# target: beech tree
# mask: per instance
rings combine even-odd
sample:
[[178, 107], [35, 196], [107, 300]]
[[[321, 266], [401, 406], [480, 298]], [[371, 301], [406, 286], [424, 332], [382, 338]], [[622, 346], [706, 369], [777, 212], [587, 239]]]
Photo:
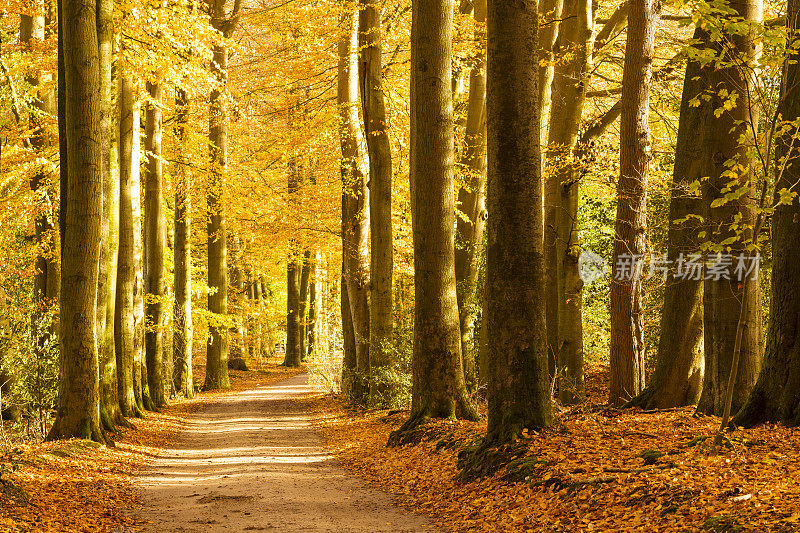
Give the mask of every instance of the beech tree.
[[66, 183], [61, 196], [63, 217], [60, 310], [61, 377], [56, 418], [48, 436], [50, 440], [74, 437], [106, 442], [101, 428], [98, 351], [96, 328], [96, 310], [102, 206], [102, 189], [100, 115], [101, 100], [96, 87], [82, 81], [99, 79], [99, 66], [96, 16], [97, 6], [95, 0], [62, 0], [59, 5], [61, 15], [59, 29], [63, 52], [63, 83], [60, 87], [64, 100], [65, 135], [61, 162], [67, 162]]
[[343, 8], [341, 21], [342, 31], [338, 44], [338, 72], [337, 101], [339, 108], [339, 136], [341, 152], [342, 200], [342, 321], [347, 349], [343, 371], [343, 385], [353, 401], [360, 403], [366, 399], [367, 388], [364, 380], [369, 374], [370, 353], [369, 348], [370, 333], [369, 286], [370, 264], [369, 239], [370, 215], [367, 177], [369, 170], [365, 156], [366, 144], [359, 117], [359, 96], [358, 39], [359, 17], [352, 9]]
[[163, 169], [162, 156], [163, 112], [162, 108], [163, 88], [160, 83], [148, 82], [147, 87], [152, 102], [146, 108], [145, 150], [147, 155], [147, 162], [145, 166], [144, 189], [145, 187], [143, 237], [144, 263], [144, 299], [146, 323], [145, 344], [145, 354], [149, 395], [153, 408], [158, 409], [167, 403], [164, 393], [163, 369], [164, 347], [164, 307], [166, 275], [164, 261], [166, 234], [163, 199]]
[[[758, 128], [758, 106], [750, 94], [755, 82], [754, 63], [760, 48], [750, 31], [741, 32], [735, 25], [725, 29], [720, 37], [707, 36], [709, 48], [713, 50], [719, 62], [706, 72], [714, 92], [708, 112], [713, 114], [705, 123], [703, 154], [705, 180], [702, 187], [703, 214], [708, 235], [712, 245], [710, 256], [722, 252], [737, 258], [741, 255], [750, 256], [747, 248], [752, 239], [752, 227], [756, 217], [756, 202], [753, 179], [755, 161], [752, 130]], [[704, 346], [705, 368], [703, 385], [697, 412], [721, 415], [732, 365], [742, 306], [747, 306], [732, 407], [734, 413], [743, 405], [758, 376], [763, 356], [760, 283], [744, 283], [732, 274], [728, 279], [704, 279]], [[762, 2], [733, 2], [729, 3], [732, 12], [723, 17], [729, 22], [762, 20]], [[743, 194], [734, 199], [722, 201], [733, 182], [744, 189]], [[746, 274], [757, 279], [757, 271]], [[736, 94], [735, 101], [725, 95]]]
[[460, 418], [476, 419], [477, 415], [468, 398], [463, 369], [454, 262], [455, 222], [453, 112], [451, 80], [452, 72], [452, 41], [453, 15], [451, 2], [442, 0], [417, 0], [412, 5], [411, 125], [413, 133], [411, 151], [412, 226], [414, 247], [415, 293], [412, 399], [410, 418], [393, 438], [402, 442], [403, 432], [429, 418]]
[[369, 299], [370, 325], [369, 329], [370, 353], [369, 365], [371, 401], [379, 403], [386, 401], [391, 393], [383, 382], [385, 373], [391, 364], [389, 346], [392, 340], [392, 288], [393, 252], [391, 202], [392, 174], [392, 160], [382, 83], [382, 49], [381, 8], [377, 0], [360, 0], [358, 39], [359, 51], [359, 75], [362, 109], [369, 163], [369, 183], [370, 264]]
[[[208, 214], [207, 234], [208, 238], [208, 285], [211, 290], [208, 297], [208, 310], [217, 315], [217, 322], [227, 314], [228, 302], [227, 241], [223, 197], [228, 154], [227, 149], [228, 121], [225, 93], [228, 73], [228, 46], [223, 42], [213, 45], [212, 71], [216, 79], [216, 85], [210, 94], [209, 121], [209, 135], [211, 163], [211, 174], [207, 200]], [[228, 357], [228, 333], [225, 324], [215, 323], [212, 328], [207, 347], [206, 373], [204, 389], [209, 390], [230, 388], [227, 363]], [[214, 0], [211, 4], [211, 25], [225, 39], [230, 39], [239, 22], [242, 5], [242, 0], [235, 0], [230, 14], [226, 9], [226, 0]]]
[[644, 387], [644, 342], [641, 275], [636, 264], [646, 251], [647, 211], [646, 191], [650, 160], [649, 147], [649, 100], [655, 30], [658, 20], [659, 3], [648, 0], [631, 0], [629, 6], [628, 27], [621, 102], [622, 106], [620, 132], [620, 176], [617, 188], [617, 209], [613, 259], [614, 271], [611, 283], [611, 352], [610, 357], [611, 377], [609, 401], [612, 405], [619, 405], [637, 395]]
[[[788, 53], [785, 61], [778, 112], [783, 122], [776, 140], [776, 163], [775, 210], [772, 221], [773, 264], [772, 273], [772, 296], [770, 308], [771, 320], [767, 332], [766, 349], [761, 370], [752, 391], [734, 420], [735, 425], [749, 427], [761, 422], [781, 422], [793, 426], [800, 425], [800, 346], [797, 340], [797, 318], [800, 311], [800, 299], [796, 289], [800, 275], [800, 232], [797, 225], [800, 220], [800, 204], [795, 193], [789, 203], [781, 195], [794, 189], [800, 178], [800, 164], [798, 160], [797, 125], [800, 120], [800, 65], [797, 61], [796, 39], [800, 30], [800, 1], [788, 0], [786, 22], [789, 38], [794, 47], [787, 47]], [[744, 350], [740, 356], [749, 355]]]
[[514, 441], [526, 427], [532, 429], [548, 426], [551, 422], [544, 298], [543, 187], [541, 169], [541, 120], [538, 102], [537, 1], [531, 0], [521, 3], [504, 0], [489, 0], [487, 13], [488, 49], [487, 88], [488, 144], [488, 178], [487, 201], [488, 208], [487, 289], [488, 390], [489, 416], [485, 445], [490, 446]]

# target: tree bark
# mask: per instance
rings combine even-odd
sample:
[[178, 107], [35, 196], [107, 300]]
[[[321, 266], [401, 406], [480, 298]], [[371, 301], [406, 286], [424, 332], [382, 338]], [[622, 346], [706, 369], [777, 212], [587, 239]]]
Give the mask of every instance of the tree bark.
[[[758, 379], [744, 405], [734, 419], [734, 425], [750, 427], [760, 422], [782, 422], [791, 426], [800, 426], [800, 345], [798, 338], [800, 311], [800, 295], [796, 289], [800, 280], [800, 204], [795, 198], [788, 204], [779, 202], [781, 190], [793, 190], [800, 179], [800, 163], [797, 159], [798, 149], [797, 127], [785, 132], [776, 139], [776, 207], [772, 222], [772, 248], [773, 252], [771, 318], [767, 332], [766, 351]], [[800, 119], [800, 65], [796, 48], [792, 48], [784, 67], [779, 112], [784, 121], [791, 123]], [[800, 0], [788, 0], [786, 20], [790, 42], [796, 42], [800, 29]]]
[[98, 287], [97, 309], [101, 396], [101, 417], [106, 430], [113, 430], [116, 423], [125, 423], [120, 410], [117, 387], [117, 371], [114, 336], [114, 326], [119, 238], [119, 176], [117, 80], [112, 71], [115, 40], [113, 14], [113, 0], [98, 0], [97, 27], [99, 50], [101, 109], [102, 166], [103, 180], [103, 214], [101, 218], [101, 242]]
[[[358, 40], [359, 58], [359, 78], [367, 148], [369, 155], [369, 199], [371, 252], [369, 294], [369, 353], [370, 401], [385, 402], [392, 393], [387, 387], [383, 376], [392, 364], [390, 347], [392, 340], [393, 317], [392, 312], [393, 249], [391, 208], [392, 162], [382, 84], [382, 52], [381, 5], [378, 0], [360, 0]], [[451, 79], [448, 74], [447, 91], [451, 90]]]
[[545, 236], [548, 325], [548, 345], [551, 358], [554, 354], [558, 374], [563, 371], [559, 384], [559, 397], [564, 404], [573, 404], [582, 400], [584, 393], [583, 370], [583, 340], [581, 304], [582, 283], [578, 274], [578, 258], [580, 254], [577, 225], [580, 167], [577, 142], [588, 82], [592, 67], [593, 34], [592, 27], [592, 3], [584, 0], [566, 0], [563, 5], [564, 19], [560, 25], [555, 54], [570, 54], [573, 60], [561, 63], [555, 68], [548, 143], [548, 165], [545, 186]]
[[99, 69], [96, 11], [97, 6], [95, 0], [61, 0], [60, 36], [63, 40], [64, 92], [65, 142], [62, 163], [67, 162], [65, 194], [61, 197], [64, 219], [60, 315], [61, 375], [57, 415], [48, 437], [54, 439], [75, 437], [105, 442], [100, 426], [100, 405], [96, 309], [102, 205], [102, 161], [100, 123], [101, 101], [94, 80], [99, 80]]
[[[667, 275], [660, 326], [661, 331], [656, 361], [656, 367], [646, 388], [627, 405], [646, 409], [665, 408], [696, 404], [700, 396], [704, 370], [703, 347], [703, 281], [676, 276], [676, 270], [670, 269]], [[709, 117], [710, 104], [701, 98], [698, 107], [689, 103], [708, 90], [708, 67], [702, 67], [697, 61], [690, 61], [686, 67], [679, 119], [670, 203], [667, 254], [668, 264], [676, 264], [681, 253], [685, 256], [699, 252], [701, 241], [698, 237], [700, 223], [690, 215], [702, 215], [702, 199], [690, 191], [690, 186], [704, 177], [703, 158], [703, 132], [707, 131], [705, 124]], [[692, 37], [697, 41], [702, 40], [705, 32], [698, 27]]]
[[[458, 207], [467, 218], [457, 217], [456, 224], [457, 239], [455, 253], [455, 269], [464, 372], [468, 390], [473, 391], [477, 386], [476, 351], [474, 347], [474, 328], [479, 302], [476, 294], [486, 215], [485, 200], [486, 170], [486, 82], [485, 29], [478, 28], [474, 37], [479, 44], [470, 73], [469, 98], [463, 155], [460, 162], [465, 174], [465, 187], [460, 188], [458, 194]], [[474, 5], [474, 18], [480, 28], [486, 23], [486, 0], [478, 0]]]
[[[227, 81], [228, 47], [224, 44], [217, 44], [212, 47], [212, 69], [216, 79], [216, 85], [210, 96], [209, 136], [212, 167], [207, 202], [209, 220], [207, 225], [208, 245], [208, 285], [212, 290], [208, 298], [209, 311], [221, 318], [228, 314], [227, 242], [223, 195], [225, 186], [225, 175], [227, 167], [227, 143], [228, 125], [227, 108], [224, 97]], [[227, 363], [228, 359], [228, 331], [224, 324], [216, 324], [212, 329], [207, 348], [206, 372], [204, 390], [230, 389]], [[230, 38], [237, 27], [242, 3], [240, 0], [235, 1], [232, 13], [227, 14], [225, 8], [226, 0], [212, 0], [211, 26], [226, 38]]]
[[[722, 111], [719, 117], [710, 117], [706, 123], [703, 152], [705, 165], [703, 176], [709, 177], [702, 182], [703, 214], [711, 242], [717, 244], [730, 237], [735, 237], [735, 242], [725, 247], [725, 252], [737, 257], [741, 254], [749, 255], [746, 248], [752, 240], [752, 230], [738, 231], [742, 224], [752, 226], [756, 216], [756, 200], [753, 185], [753, 140], [751, 127], [758, 129], [758, 103], [751, 102], [749, 96], [755, 84], [753, 65], [759, 52], [751, 35], [725, 35], [726, 44], [724, 53], [720, 42], [710, 42], [712, 48], [726, 61], [737, 61], [732, 67], [709, 69], [710, 85], [714, 90], [709, 113], [721, 108], [726, 103], [718, 92], [725, 90], [739, 94], [732, 109]], [[703, 284], [705, 368], [703, 386], [697, 409], [700, 413], [722, 415], [742, 305], [747, 305], [746, 322], [741, 341], [741, 350], [731, 412], [737, 412], [745, 402], [758, 377], [763, 356], [763, 342], [760, 283], [756, 282], [744, 284], [733, 275], [728, 279], [706, 279]], [[760, 2], [750, 3], [735, 1], [729, 5], [736, 15], [748, 21], [762, 21], [762, 7]], [[712, 208], [713, 201], [723, 197], [732, 180], [731, 171], [736, 173], [739, 181], [734, 187], [746, 186], [750, 189], [739, 198]], [[735, 161], [737, 166], [732, 170], [729, 161]]]
[[358, 34], [359, 20], [354, 11], [347, 9], [342, 16], [343, 32], [338, 44], [339, 55], [337, 100], [340, 115], [339, 132], [341, 150], [342, 202], [342, 248], [343, 252], [342, 275], [342, 298], [347, 300], [347, 306], [342, 302], [344, 333], [353, 332], [353, 353], [345, 353], [345, 364], [343, 368], [343, 389], [355, 404], [364, 404], [368, 390], [365, 380], [369, 374], [370, 355], [369, 350], [370, 330], [369, 287], [370, 266], [369, 235], [370, 220], [369, 193], [366, 182], [368, 167], [365, 157], [366, 145], [359, 118]]
[[152, 406], [157, 409], [165, 404], [163, 377], [162, 373], [164, 352], [163, 338], [165, 281], [165, 269], [163, 261], [166, 237], [163, 198], [162, 133], [162, 85], [148, 82], [148, 91], [153, 102], [146, 107], [145, 150], [148, 158], [145, 167], [144, 185], [145, 189], [143, 235], [144, 263], [144, 298], [146, 327], [145, 340], [145, 358], [149, 393]]
[[451, 84], [453, 15], [451, 2], [444, 0], [418, 0], [412, 4], [412, 25], [411, 36], [412, 58], [411, 72], [413, 97], [411, 103], [412, 125], [414, 132], [411, 147], [411, 179], [414, 190], [412, 196], [415, 281], [415, 298], [412, 397], [411, 415], [400, 432], [409, 429], [429, 418], [477, 418], [476, 411], [470, 403], [464, 378], [454, 264], [455, 226], [453, 112]]
[[630, 0], [629, 8], [627, 40], [623, 76], [623, 82], [620, 144], [620, 176], [617, 187], [618, 198], [613, 259], [614, 271], [611, 282], [611, 352], [610, 356], [611, 378], [609, 400], [610, 405], [619, 405], [638, 395], [644, 387], [644, 347], [642, 296], [642, 277], [635, 267], [627, 272], [620, 268], [620, 261], [634, 263], [644, 256], [646, 248], [647, 212], [647, 184], [649, 169], [649, 96], [652, 74], [655, 29], [658, 21], [658, 0]]
[[308, 327], [307, 311], [308, 313], [309, 284], [311, 269], [311, 254], [310, 250], [306, 249], [303, 255], [302, 267], [300, 273], [299, 290], [300, 298], [299, 303], [300, 337], [299, 341], [300, 349], [300, 360], [305, 362], [306, 356]]
[[139, 181], [139, 164], [140, 160], [139, 145], [140, 106], [136, 94], [136, 89], [130, 77], [121, 78], [120, 89], [120, 152], [119, 251], [117, 267], [117, 283], [115, 309], [115, 351], [116, 359], [118, 396], [121, 413], [124, 417], [141, 416], [141, 405], [136, 398], [134, 382], [134, 361], [136, 326], [134, 307], [134, 297], [138, 267], [135, 255], [135, 234], [139, 229], [134, 223], [132, 189]]
[[[33, 351], [37, 359], [41, 358], [49, 340], [55, 341], [57, 333], [56, 317], [52, 314], [57, 302], [60, 283], [59, 254], [59, 233], [54, 223], [55, 172], [51, 163], [45, 159], [45, 152], [55, 144], [56, 140], [36, 115], [30, 116], [32, 134], [30, 140], [31, 148], [40, 153], [39, 169], [34, 173], [30, 181], [31, 191], [36, 195], [37, 213], [34, 220], [34, 228], [37, 246], [37, 255], [35, 260], [34, 289], [34, 310], [31, 316]], [[54, 116], [58, 113], [55, 91], [50, 86], [53, 77], [51, 72], [37, 71], [26, 76], [26, 82], [37, 90], [36, 98], [32, 104], [39, 114]], [[41, 13], [34, 16], [21, 15], [20, 42], [30, 49], [45, 39], [45, 17]]]
[[287, 268], [287, 310], [286, 349], [284, 362], [283, 364], [288, 367], [298, 367], [301, 363], [301, 341], [302, 329], [300, 321], [300, 287], [299, 278], [302, 267], [298, 268], [298, 261], [295, 255], [289, 258]]
[[537, 2], [533, 0], [517, 3], [501, 0], [490, 0], [488, 4], [488, 59], [487, 82], [488, 146], [488, 218], [487, 280], [488, 397], [489, 411], [485, 444], [489, 446], [513, 441], [526, 428], [542, 428], [551, 423], [545, 319], [543, 213], [541, 150], [541, 132], [538, 83]]
[[174, 321], [173, 354], [174, 366], [173, 382], [176, 392], [188, 398], [194, 397], [194, 384], [192, 364], [192, 344], [193, 340], [191, 286], [191, 208], [189, 163], [184, 154], [188, 144], [188, 120], [190, 101], [186, 90], [178, 89], [176, 101], [176, 136], [178, 143], [178, 160], [175, 172], [175, 203], [174, 284], [175, 296], [173, 317]]

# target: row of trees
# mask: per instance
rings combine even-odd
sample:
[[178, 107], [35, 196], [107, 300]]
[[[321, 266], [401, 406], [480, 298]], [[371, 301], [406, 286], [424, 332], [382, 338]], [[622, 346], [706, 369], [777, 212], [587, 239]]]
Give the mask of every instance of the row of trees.
[[[795, 100], [796, 6], [788, 5], [787, 17], [764, 22], [760, 3], [714, 2], [692, 4], [693, 15], [667, 15], [665, 19], [695, 25], [695, 33], [661, 72], [653, 71], [656, 32], [662, 4], [645, 0], [628, 0], [599, 25], [592, 2], [462, 2], [461, 9], [473, 14], [478, 49], [472, 58], [461, 162], [454, 154], [453, 8], [450, 2], [423, 0], [412, 3], [410, 99], [410, 183], [414, 254], [415, 309], [411, 416], [401, 433], [429, 417], [476, 417], [467, 394], [480, 379], [488, 382], [489, 444], [513, 440], [522, 430], [550, 424], [550, 383], [557, 379], [559, 399], [568, 405], [584, 398], [579, 225], [579, 185], [591, 168], [593, 143], [619, 118], [620, 135], [616, 217], [612, 265], [648, 253], [648, 176], [651, 166], [649, 110], [652, 81], [671, 72], [679, 58], [686, 61], [675, 151], [665, 263], [676, 264], [684, 254], [702, 254], [709, 264], [724, 254], [755, 263], [764, 251], [766, 220], [772, 213], [773, 238], [789, 240], [797, 197], [794, 173], [798, 117]], [[673, 267], [667, 274], [654, 374], [645, 388], [644, 277], [611, 274], [610, 404], [654, 408], [698, 404], [698, 412], [721, 415], [741, 410], [736, 421], [784, 420], [800, 424], [796, 387], [798, 361], [788, 327], [796, 321], [791, 296], [793, 253], [789, 241], [773, 244], [771, 321], [763, 370], [762, 299], [757, 275], [687, 277]], [[375, 328], [385, 304], [377, 290], [392, 264], [381, 261], [386, 226], [381, 224], [387, 151], [379, 144], [387, 129], [382, 110], [381, 80], [374, 77], [381, 36], [372, 3], [364, 2], [342, 16], [345, 32], [339, 45], [339, 93], [343, 188], [343, 325], [354, 333], [345, 347], [344, 378], [353, 401], [368, 403], [382, 399], [380, 369], [386, 364]], [[627, 24], [622, 76], [618, 102], [591, 123], [582, 121], [595, 59]], [[481, 340], [486, 354], [479, 374], [469, 344], [474, 332], [485, 226], [485, 274]], [[459, 190], [454, 185], [454, 169], [463, 165], [468, 176]], [[360, 81], [361, 115], [357, 110], [356, 69]]]

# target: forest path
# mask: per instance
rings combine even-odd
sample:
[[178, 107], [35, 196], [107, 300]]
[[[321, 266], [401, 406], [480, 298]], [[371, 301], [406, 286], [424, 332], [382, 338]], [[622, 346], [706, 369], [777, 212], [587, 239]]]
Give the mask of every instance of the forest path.
[[429, 531], [433, 529], [423, 517], [405, 512], [393, 505], [391, 496], [366, 486], [362, 481], [348, 475], [324, 447], [322, 440], [304, 411], [302, 399], [310, 393], [306, 373], [269, 385], [221, 397], [190, 416], [188, 427], [179, 433], [170, 449], [163, 449], [134, 482], [142, 497], [143, 507], [135, 513], [139, 527], [152, 532], [273, 531], [300, 532], [406, 532]]

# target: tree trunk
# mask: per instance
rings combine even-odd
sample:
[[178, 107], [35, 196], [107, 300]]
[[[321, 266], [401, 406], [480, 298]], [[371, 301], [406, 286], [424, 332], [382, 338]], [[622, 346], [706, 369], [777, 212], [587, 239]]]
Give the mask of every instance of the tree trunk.
[[145, 189], [143, 234], [144, 256], [144, 279], [146, 330], [145, 337], [145, 355], [148, 387], [152, 406], [157, 409], [165, 404], [162, 370], [164, 353], [163, 338], [165, 282], [165, 269], [163, 261], [166, 237], [163, 201], [162, 130], [162, 88], [160, 84], [148, 83], [148, 90], [153, 102], [147, 106], [146, 115], [145, 150], [147, 155], [144, 182]]
[[355, 382], [354, 377], [356, 370], [356, 346], [352, 320], [348, 293], [346, 289], [346, 281], [343, 275], [342, 280], [342, 287], [340, 305], [342, 325], [343, 341], [342, 382], [342, 392], [347, 398], [354, 399], [352, 387]]
[[[46, 126], [40, 123], [40, 119], [32, 115], [30, 118], [32, 134], [30, 140], [31, 146], [42, 158], [39, 169], [33, 174], [30, 183], [31, 191], [36, 195], [37, 211], [34, 223], [37, 247], [37, 255], [35, 261], [34, 288], [34, 310], [31, 317], [32, 329], [33, 352], [37, 359], [41, 358], [48, 342], [56, 342], [56, 317], [52, 314], [57, 302], [60, 283], [59, 254], [59, 235], [53, 220], [55, 209], [53, 204], [55, 175], [52, 164], [45, 159], [45, 152], [55, 144], [55, 137], [49, 134]], [[32, 104], [40, 114], [53, 117], [58, 114], [55, 91], [50, 85], [53, 77], [51, 72], [39, 71], [26, 77], [26, 82], [37, 89], [37, 98]], [[41, 15], [32, 16], [21, 15], [20, 42], [31, 48], [45, 40], [45, 17]]]
[[174, 367], [173, 382], [175, 390], [184, 397], [191, 398], [194, 394], [194, 384], [192, 366], [192, 343], [193, 339], [191, 289], [191, 208], [189, 162], [183, 155], [188, 144], [188, 118], [190, 102], [186, 91], [179, 88], [176, 101], [176, 136], [179, 143], [178, 152], [178, 161], [175, 174], [175, 215], [174, 272], [174, 288], [175, 292], [173, 353]]
[[488, 179], [487, 202], [490, 215], [488, 220], [487, 277], [488, 401], [489, 408], [486, 444], [490, 445], [514, 441], [524, 428], [543, 428], [551, 423], [545, 317], [541, 136], [537, 76], [537, 2], [532, 0], [521, 4], [500, 0], [490, 0], [488, 7], [488, 52], [487, 91], [488, 137]]
[[311, 252], [307, 248], [303, 255], [303, 261], [300, 276], [299, 294], [300, 294], [299, 306], [300, 334], [299, 345], [300, 343], [300, 356], [301, 362], [306, 360], [306, 343], [309, 324], [307, 318], [309, 291], [309, 283], [311, 271]]
[[[227, 315], [228, 298], [226, 222], [225, 218], [223, 196], [225, 185], [225, 174], [227, 167], [227, 144], [228, 124], [227, 109], [224, 94], [228, 76], [227, 70], [228, 52], [227, 45], [213, 45], [212, 70], [216, 78], [216, 87], [211, 91], [210, 100], [209, 137], [212, 167], [207, 202], [209, 220], [207, 225], [208, 245], [208, 286], [214, 291], [209, 293], [208, 302], [209, 311], [221, 318]], [[222, 323], [212, 327], [207, 349], [206, 372], [204, 390], [225, 389], [230, 388], [227, 363], [228, 359], [228, 340], [227, 329]], [[225, 10], [226, 0], [212, 0], [211, 24], [214, 29], [221, 32], [225, 38], [230, 38], [238, 25], [241, 2], [235, 2], [233, 11], [229, 16]]]
[[96, 309], [102, 205], [102, 159], [100, 125], [101, 101], [96, 85], [85, 80], [99, 80], [99, 69], [96, 15], [96, 2], [92, 0], [61, 0], [60, 37], [63, 41], [64, 90], [66, 129], [61, 162], [68, 162], [65, 189], [61, 198], [64, 217], [60, 316], [61, 374], [57, 414], [48, 439], [75, 437], [105, 442], [100, 426], [100, 405]]
[[[485, 30], [477, 29], [474, 39], [480, 43], [470, 74], [469, 97], [465, 135], [465, 144], [461, 164], [466, 174], [465, 181], [466, 186], [458, 190], [458, 207], [467, 219], [457, 216], [456, 223], [457, 238], [455, 253], [455, 271], [465, 380], [469, 391], [475, 390], [477, 382], [476, 361], [476, 351], [473, 345], [475, 321], [480, 303], [476, 295], [479, 269], [486, 215], [485, 203], [486, 163], [485, 147], [486, 141], [486, 83]], [[474, 16], [481, 29], [486, 20], [486, 0], [480, 0], [474, 4]]]
[[311, 265], [311, 269], [308, 296], [308, 311], [306, 345], [306, 357], [310, 357], [317, 354], [315, 352], [318, 333], [318, 322], [321, 312], [321, 299], [318, 290], [319, 285], [318, 278], [321, 256], [319, 252], [316, 252]]
[[[703, 281], [676, 276], [676, 270], [670, 269], [667, 275], [660, 326], [661, 332], [658, 348], [655, 370], [646, 388], [627, 405], [646, 409], [665, 408], [696, 404], [699, 398], [702, 386], [704, 366], [703, 351]], [[681, 253], [685, 256], [699, 252], [701, 241], [698, 237], [699, 225], [697, 219], [686, 217], [702, 214], [701, 198], [690, 191], [690, 186], [705, 176], [702, 163], [704, 146], [702, 135], [706, 130], [705, 122], [709, 116], [710, 103], [699, 98], [699, 107], [689, 103], [708, 90], [708, 72], [697, 61], [688, 62], [685, 74], [679, 119], [670, 203], [667, 260], [675, 265]], [[704, 31], [697, 28], [692, 39], [703, 40]]]
[[412, 25], [411, 36], [412, 58], [411, 72], [413, 97], [411, 103], [412, 125], [414, 132], [411, 147], [411, 179], [414, 189], [412, 196], [415, 285], [415, 296], [412, 401], [410, 417], [398, 435], [429, 418], [477, 418], [476, 411], [470, 403], [464, 378], [454, 264], [455, 226], [453, 112], [451, 84], [453, 15], [451, 2], [444, 0], [418, 0], [412, 4]]
[[[376, 0], [360, 0], [358, 42], [360, 53], [358, 70], [367, 147], [369, 155], [369, 197], [371, 251], [369, 294], [369, 352], [370, 400], [380, 403], [387, 400], [393, 394], [385, 382], [385, 375], [392, 363], [390, 347], [392, 340], [393, 317], [392, 312], [393, 248], [391, 210], [392, 158], [388, 134], [382, 82], [382, 66], [381, 3]], [[450, 77], [448, 73], [447, 91], [451, 90]]]
[[588, 82], [592, 65], [592, 3], [584, 0], [566, 0], [563, 5], [564, 19], [560, 24], [555, 54], [571, 54], [571, 61], [561, 63], [555, 68], [548, 143], [548, 166], [545, 187], [545, 223], [546, 281], [549, 356], [555, 355], [555, 368], [558, 373], [563, 372], [559, 384], [559, 397], [564, 404], [573, 404], [582, 400], [584, 393], [583, 370], [583, 341], [581, 304], [582, 283], [578, 274], [578, 258], [580, 254], [577, 223], [579, 192], [579, 174], [575, 169], [583, 164], [577, 160], [577, 142]]
[[[367, 165], [364, 157], [366, 145], [359, 118], [358, 28], [359, 20], [354, 11], [347, 9], [342, 16], [342, 26], [348, 30], [343, 33], [338, 44], [339, 55], [337, 100], [340, 117], [339, 133], [342, 157], [341, 164], [342, 188], [342, 226], [343, 272], [342, 298], [347, 300], [347, 305], [342, 303], [344, 332], [353, 331], [353, 353], [345, 353], [345, 364], [343, 368], [343, 389], [354, 403], [363, 404], [366, 400], [367, 389], [365, 379], [369, 374], [370, 355], [369, 351], [370, 329], [369, 290], [370, 261], [369, 242], [370, 211], [369, 206], [369, 190], [366, 183]], [[351, 362], [349, 356], [355, 356]]]
[[[658, 21], [658, 4], [651, 0], [631, 0], [629, 8], [627, 40], [623, 76], [620, 146], [620, 176], [617, 187], [618, 202], [616, 218], [613, 260], [614, 270], [611, 282], [611, 353], [610, 357], [611, 377], [609, 400], [610, 405], [619, 405], [639, 394], [644, 386], [644, 347], [642, 296], [642, 275], [634, 265], [640, 265], [646, 251], [647, 207], [647, 184], [649, 168], [649, 96], [652, 74], [655, 29]], [[621, 264], [628, 265], [628, 270], [622, 269]]]
[[136, 94], [136, 89], [130, 78], [122, 78], [120, 85], [120, 157], [119, 249], [115, 311], [115, 343], [118, 396], [121, 414], [126, 417], [141, 416], [140, 403], [136, 400], [134, 378], [134, 358], [136, 329], [134, 307], [134, 297], [138, 267], [135, 256], [135, 233], [140, 230], [134, 223], [132, 189], [139, 181], [139, 164], [140, 160], [139, 145], [140, 106]]
[[[777, 205], [772, 221], [772, 248], [773, 252], [771, 318], [767, 334], [766, 349], [762, 368], [757, 381], [743, 407], [734, 419], [735, 426], [750, 427], [760, 422], [782, 422], [791, 426], [800, 426], [800, 344], [798, 340], [798, 319], [800, 315], [800, 295], [797, 290], [800, 279], [800, 205], [795, 198], [788, 204], [781, 204], [779, 191], [793, 188], [800, 179], [800, 163], [797, 159], [798, 143], [796, 128], [791, 128], [776, 140], [777, 167], [775, 204]], [[796, 122], [800, 117], [800, 66], [796, 49], [790, 54], [785, 64], [779, 108], [782, 119], [788, 123]], [[788, 0], [787, 5], [787, 25], [792, 42], [796, 42], [800, 28], [800, 0]], [[785, 169], [779, 170], [785, 160]]]
[[298, 268], [297, 256], [289, 257], [287, 268], [287, 315], [286, 338], [286, 349], [284, 362], [283, 364], [288, 367], [298, 367], [301, 363], [301, 341], [302, 329], [300, 319], [300, 298], [301, 300], [299, 278], [302, 267]]
[[[755, 70], [750, 70], [759, 51], [751, 35], [725, 35], [726, 52], [720, 54], [721, 43], [710, 44], [726, 61], [748, 62], [748, 67], [737, 65], [725, 68], [709, 69], [710, 85], [714, 90], [709, 111], [713, 113], [728, 103], [718, 94], [723, 90], [738, 94], [734, 106], [707, 120], [703, 150], [705, 165], [702, 191], [704, 216], [710, 240], [716, 244], [734, 236], [735, 242], [725, 246], [725, 252], [737, 259], [741, 254], [749, 255], [746, 247], [752, 240], [752, 230], [739, 231], [743, 224], [751, 228], [756, 216], [756, 200], [753, 188], [753, 144], [752, 128], [758, 129], [758, 104], [748, 99], [755, 84]], [[763, 356], [763, 343], [760, 283], [756, 282], [744, 284], [732, 274], [729, 279], [706, 279], [703, 284], [705, 368], [703, 387], [697, 410], [701, 413], [722, 415], [730, 372], [741, 306], [747, 305], [746, 323], [741, 341], [741, 351], [731, 411], [736, 413], [744, 404], [757, 379]], [[762, 17], [762, 4], [736, 1], [729, 4], [737, 16], [749, 21], [760, 21]], [[746, 186], [750, 190], [739, 198], [717, 206], [713, 202], [724, 196], [732, 181], [731, 172], [739, 172], [735, 187]], [[730, 166], [731, 161], [737, 162], [733, 171]]]
[[113, 0], [98, 0], [97, 27], [99, 50], [101, 109], [102, 168], [103, 178], [103, 214], [101, 218], [101, 242], [98, 284], [97, 317], [101, 396], [101, 418], [106, 429], [113, 430], [116, 423], [125, 423], [120, 411], [117, 387], [117, 370], [114, 337], [115, 297], [119, 239], [119, 171], [117, 93], [117, 80], [112, 71], [115, 40], [113, 14]]

